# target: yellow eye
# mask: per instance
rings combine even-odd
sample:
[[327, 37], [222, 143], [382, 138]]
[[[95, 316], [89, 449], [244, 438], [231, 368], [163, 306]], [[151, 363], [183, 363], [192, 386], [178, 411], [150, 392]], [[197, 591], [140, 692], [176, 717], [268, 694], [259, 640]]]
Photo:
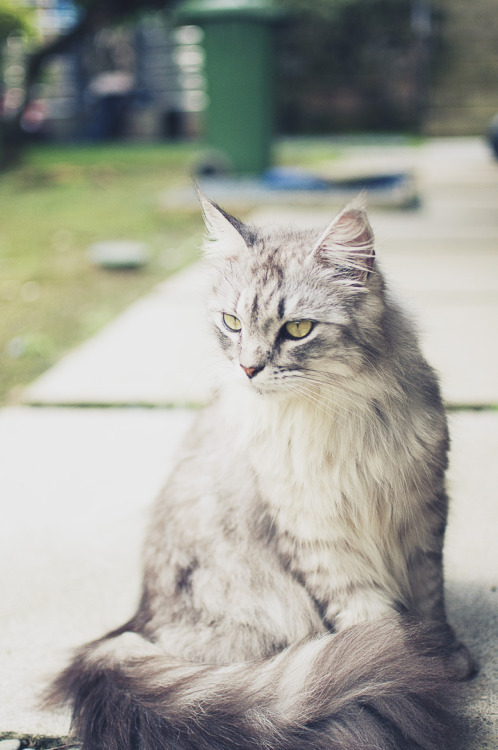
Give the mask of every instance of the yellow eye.
[[232, 315], [223, 312], [223, 319], [224, 323], [229, 330], [234, 331], [240, 331], [242, 326], [238, 318]]
[[284, 328], [287, 335], [291, 338], [295, 339], [299, 339], [303, 338], [308, 335], [311, 331], [313, 327], [313, 322], [309, 320], [303, 320], [299, 321], [291, 321], [285, 324]]

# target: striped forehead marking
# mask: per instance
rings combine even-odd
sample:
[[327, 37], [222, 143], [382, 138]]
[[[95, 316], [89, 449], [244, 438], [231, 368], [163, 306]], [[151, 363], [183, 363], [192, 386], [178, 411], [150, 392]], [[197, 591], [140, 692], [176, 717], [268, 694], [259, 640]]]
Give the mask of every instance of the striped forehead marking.
[[247, 312], [248, 318], [252, 325], [256, 325], [264, 320], [273, 319], [282, 319], [285, 313], [286, 303], [285, 293], [279, 284], [268, 285], [262, 290], [254, 291], [252, 298], [249, 294], [243, 302], [243, 306]]

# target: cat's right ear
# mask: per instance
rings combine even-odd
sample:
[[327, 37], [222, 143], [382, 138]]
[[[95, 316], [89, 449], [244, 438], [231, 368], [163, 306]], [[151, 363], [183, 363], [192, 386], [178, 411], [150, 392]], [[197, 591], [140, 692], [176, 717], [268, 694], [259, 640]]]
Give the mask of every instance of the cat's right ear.
[[315, 249], [315, 256], [325, 265], [333, 265], [347, 273], [352, 286], [363, 285], [373, 268], [375, 254], [374, 247], [374, 236], [364, 208], [364, 198], [361, 194], [357, 199], [353, 200], [332, 222], [320, 239]]
[[227, 213], [203, 194], [198, 185], [193, 183], [202, 209], [206, 230], [206, 235], [203, 247], [206, 257], [223, 260], [232, 260], [248, 250], [247, 246], [238, 228], [242, 225], [236, 218]]

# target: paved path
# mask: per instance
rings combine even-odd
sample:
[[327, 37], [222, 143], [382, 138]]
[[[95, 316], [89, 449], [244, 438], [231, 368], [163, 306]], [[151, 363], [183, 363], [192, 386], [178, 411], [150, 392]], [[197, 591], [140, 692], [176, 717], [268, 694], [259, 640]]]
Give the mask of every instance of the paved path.
[[[68, 650], [123, 622], [132, 613], [138, 593], [140, 546], [149, 505], [169, 470], [179, 442], [195, 413], [182, 407], [203, 402], [209, 394], [209, 365], [201, 366], [206, 350], [199, 322], [203, 320], [201, 272], [195, 266], [139, 302], [96, 337], [62, 361], [27, 390], [25, 405], [0, 411], [0, 491], [5, 511], [0, 531], [3, 571], [0, 604], [0, 655], [0, 730], [62, 735], [68, 731], [68, 713], [45, 713], [36, 708], [36, 699], [48, 675], [65, 661]], [[498, 404], [498, 373], [495, 330], [498, 310], [498, 168], [478, 141], [430, 143], [420, 149], [352, 149], [342, 163], [329, 168], [346, 170], [409, 167], [416, 170], [424, 203], [419, 212], [373, 212], [373, 224], [379, 241], [378, 254], [392, 279], [408, 295], [421, 320], [427, 352], [442, 371], [447, 400], [456, 406]], [[498, 544], [497, 464], [498, 446], [498, 411], [489, 409], [479, 412], [460, 410], [451, 414], [452, 447], [450, 485], [453, 502], [445, 558], [449, 612], [458, 631], [477, 654], [483, 669], [469, 689], [470, 703], [464, 750], [498, 749], [498, 673]], [[324, 209], [266, 207], [252, 214], [255, 221], [327, 222]], [[171, 409], [113, 408], [56, 408], [65, 404], [172, 405]], [[30, 403], [51, 404], [42, 409], [30, 407]]]

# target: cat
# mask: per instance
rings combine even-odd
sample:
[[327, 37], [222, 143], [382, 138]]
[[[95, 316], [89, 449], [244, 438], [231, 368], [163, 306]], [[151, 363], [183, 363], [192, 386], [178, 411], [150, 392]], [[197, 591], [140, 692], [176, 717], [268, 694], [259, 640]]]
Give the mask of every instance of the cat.
[[221, 357], [217, 393], [198, 418], [181, 451], [174, 471], [155, 506], [145, 546], [143, 593], [137, 612], [127, 624], [79, 650], [51, 688], [49, 702], [72, 702], [74, 731], [86, 750], [222, 750], [226, 748], [279, 750], [442, 749], [447, 729], [441, 709], [449, 680], [469, 678], [475, 669], [472, 658], [446, 621], [443, 591], [442, 552], [447, 510], [444, 476], [447, 465], [448, 431], [436, 376], [422, 356], [412, 324], [388, 292], [375, 255], [373, 233], [361, 201], [350, 203], [324, 231], [283, 228], [268, 230], [244, 224], [199, 193], [207, 230], [205, 257], [211, 284], [207, 315]]

